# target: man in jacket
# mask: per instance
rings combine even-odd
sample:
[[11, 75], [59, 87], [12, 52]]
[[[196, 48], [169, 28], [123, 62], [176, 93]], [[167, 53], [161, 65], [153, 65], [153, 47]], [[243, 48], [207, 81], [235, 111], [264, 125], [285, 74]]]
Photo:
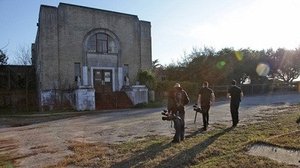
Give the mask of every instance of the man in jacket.
[[232, 80], [231, 84], [232, 84], [230, 88], [228, 90], [227, 97], [230, 98], [230, 109], [232, 120], [232, 127], [236, 127], [239, 121], [239, 112], [238, 110], [240, 105], [241, 99], [242, 96], [243, 98], [243, 93], [240, 87], [236, 86], [236, 81], [234, 80]]
[[207, 86], [209, 85], [207, 81], [205, 81], [204, 83], [203, 81], [202, 87], [199, 91], [198, 96], [198, 105], [200, 105], [202, 110], [203, 126], [203, 130], [206, 131], [209, 123], [209, 113], [210, 107], [215, 100], [215, 96], [213, 90]]
[[[176, 129], [176, 133], [175, 134], [172, 142], [179, 142], [185, 139], [184, 135], [185, 133], [185, 110], [184, 106], [188, 104], [189, 103], [189, 99], [188, 95], [185, 90], [181, 87], [179, 83], [177, 83], [173, 86], [175, 87], [169, 92], [168, 99], [168, 111], [173, 114], [177, 116], [181, 119], [181, 122], [180, 129]], [[175, 121], [174, 122], [175, 124]]]

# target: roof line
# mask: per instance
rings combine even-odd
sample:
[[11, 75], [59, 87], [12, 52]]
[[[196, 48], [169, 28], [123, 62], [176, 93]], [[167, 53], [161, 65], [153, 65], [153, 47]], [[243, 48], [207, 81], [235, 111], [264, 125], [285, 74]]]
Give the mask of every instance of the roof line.
[[101, 9], [97, 8], [83, 6], [72, 4], [64, 3], [60, 2], [59, 5], [59, 6], [62, 5], [71, 6], [76, 7], [89, 9], [101, 11], [106, 12], [118, 14], [125, 15], [133, 17], [137, 17], [138, 19], [138, 16], [137, 15], [129, 14], [118, 12], [106, 10]]

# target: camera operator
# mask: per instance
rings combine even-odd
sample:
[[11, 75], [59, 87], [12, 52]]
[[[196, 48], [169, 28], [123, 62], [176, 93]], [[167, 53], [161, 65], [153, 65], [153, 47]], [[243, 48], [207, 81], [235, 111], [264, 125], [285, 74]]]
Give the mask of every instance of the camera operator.
[[[173, 114], [181, 119], [181, 129], [177, 129], [181, 131], [176, 131], [175, 135], [172, 142], [180, 142], [180, 140], [184, 140], [185, 128], [185, 111], [184, 106], [188, 104], [189, 102], [189, 98], [185, 90], [182, 89], [179, 83], [177, 83], [173, 86], [175, 87], [168, 93], [168, 109], [169, 113]], [[175, 121], [174, 122], [175, 124]]]
[[215, 96], [213, 91], [212, 89], [208, 87], [208, 83], [206, 80], [204, 83], [203, 81], [202, 87], [199, 91], [198, 98], [198, 105], [201, 105], [202, 112], [203, 124], [203, 130], [206, 131], [209, 123], [209, 111], [210, 107], [215, 100]]

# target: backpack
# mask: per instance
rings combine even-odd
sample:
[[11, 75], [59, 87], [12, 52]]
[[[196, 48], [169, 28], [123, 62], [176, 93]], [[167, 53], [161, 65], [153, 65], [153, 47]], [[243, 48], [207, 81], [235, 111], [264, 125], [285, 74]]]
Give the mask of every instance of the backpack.
[[175, 98], [177, 105], [184, 106], [188, 104], [189, 102], [189, 98], [186, 92], [182, 90], [181, 91], [177, 91], [175, 94]]

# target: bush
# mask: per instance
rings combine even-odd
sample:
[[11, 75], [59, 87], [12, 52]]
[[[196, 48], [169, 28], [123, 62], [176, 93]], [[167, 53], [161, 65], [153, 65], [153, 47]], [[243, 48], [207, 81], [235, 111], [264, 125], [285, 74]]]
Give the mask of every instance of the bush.
[[155, 91], [156, 93], [156, 100], [161, 100], [165, 99], [166, 94], [170, 89], [174, 87], [175, 83], [180, 83], [181, 87], [186, 91], [190, 99], [190, 102], [196, 101], [198, 96], [198, 92], [201, 85], [198, 83], [186, 81], [179, 82], [175, 81], [159, 81], [161, 82], [157, 82], [157, 86]]
[[156, 79], [154, 75], [151, 71], [140, 71], [137, 76], [138, 80], [141, 84], [146, 85], [146, 87], [150, 90], [155, 90], [157, 85], [157, 83]]

